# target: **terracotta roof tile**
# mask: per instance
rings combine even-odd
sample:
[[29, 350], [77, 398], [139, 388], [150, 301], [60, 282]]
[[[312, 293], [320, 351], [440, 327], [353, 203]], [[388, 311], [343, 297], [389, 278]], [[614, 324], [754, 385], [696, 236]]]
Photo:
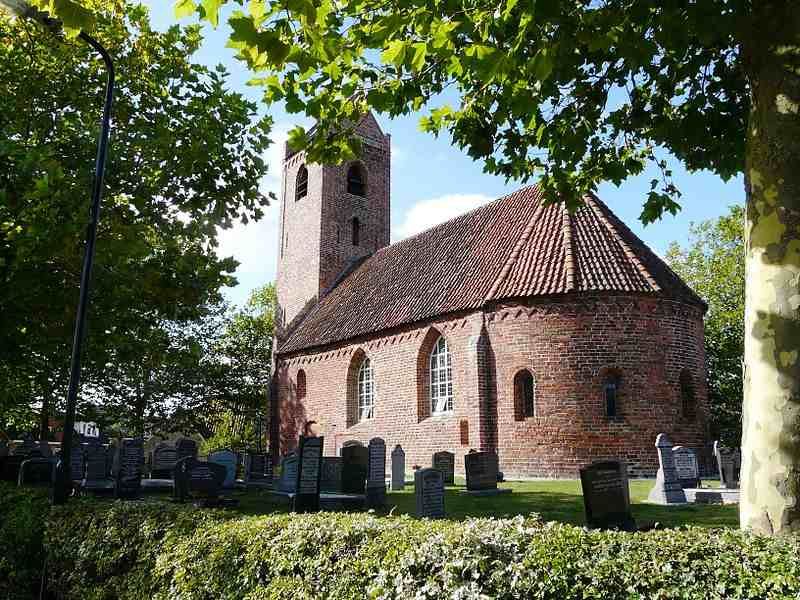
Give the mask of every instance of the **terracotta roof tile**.
[[379, 250], [345, 278], [319, 302], [279, 346], [282, 354], [325, 345], [453, 312], [475, 309], [494, 301], [513, 298], [583, 292], [606, 291], [659, 294], [702, 305], [702, 301], [640, 240], [595, 196], [586, 197], [584, 206], [569, 215], [562, 205], [544, 205], [537, 187], [525, 187], [511, 194], [410, 238]]

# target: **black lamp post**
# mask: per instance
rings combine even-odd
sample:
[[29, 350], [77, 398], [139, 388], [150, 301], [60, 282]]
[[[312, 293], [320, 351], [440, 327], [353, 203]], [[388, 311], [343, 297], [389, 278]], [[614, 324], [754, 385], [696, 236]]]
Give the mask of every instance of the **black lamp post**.
[[[57, 465], [52, 500], [54, 504], [65, 504], [71, 492], [71, 475], [70, 471], [73, 433], [77, 397], [80, 381], [81, 355], [84, 336], [94, 255], [110, 129], [115, 76], [113, 62], [107, 51], [97, 40], [82, 31], [78, 36], [99, 53], [105, 64], [108, 73], [106, 86], [102, 125], [98, 143], [94, 178], [92, 188], [92, 199], [80, 285], [80, 292], [74, 332], [65, 418], [61, 447], [61, 457]], [[29, 18], [39, 22], [51, 30], [60, 31], [60, 23], [45, 13], [39, 11], [23, 0], [0, 0], [0, 7], [18, 17]]]

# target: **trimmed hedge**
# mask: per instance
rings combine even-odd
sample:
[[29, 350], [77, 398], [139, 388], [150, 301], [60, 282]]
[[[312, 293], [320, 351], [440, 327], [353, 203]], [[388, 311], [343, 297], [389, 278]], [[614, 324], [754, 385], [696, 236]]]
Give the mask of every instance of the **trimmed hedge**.
[[77, 501], [51, 511], [46, 529], [50, 588], [62, 597], [80, 599], [238, 599], [251, 600], [317, 598], [433, 599], [446, 598], [638, 598], [667, 599], [800, 598], [800, 538], [771, 539], [729, 530], [675, 529], [636, 534], [597, 531], [530, 518], [469, 520], [465, 522], [423, 521], [407, 517], [377, 517], [371, 514], [280, 515], [244, 517], [232, 512], [203, 510], [164, 503]]
[[38, 591], [44, 556], [42, 542], [49, 505], [47, 491], [39, 489], [20, 489], [10, 483], [0, 482], [0, 598], [15, 599], [31, 598]]

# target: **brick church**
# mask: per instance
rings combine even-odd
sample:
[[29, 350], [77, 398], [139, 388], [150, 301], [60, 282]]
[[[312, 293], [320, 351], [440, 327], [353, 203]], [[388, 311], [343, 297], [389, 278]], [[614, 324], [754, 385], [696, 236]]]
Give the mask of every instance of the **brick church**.
[[594, 195], [571, 215], [560, 205], [545, 206], [536, 187], [526, 187], [408, 239], [390, 245], [390, 140], [370, 114], [357, 127], [363, 146], [360, 160], [338, 166], [306, 164], [302, 153], [285, 152], [277, 280], [277, 334], [271, 422], [274, 455], [287, 453], [305, 431], [325, 436], [325, 454], [336, 455], [345, 441], [383, 437], [389, 448], [402, 444], [408, 465], [430, 466], [432, 453], [446, 449], [456, 454], [456, 468], [463, 472], [463, 456], [471, 449], [496, 451], [506, 476], [576, 476], [579, 468], [597, 459], [624, 458], [633, 474], [653, 475], [658, 467], [654, 441], [658, 432], [667, 432], [674, 443], [702, 450], [707, 442], [708, 413], [703, 330], [704, 302]]

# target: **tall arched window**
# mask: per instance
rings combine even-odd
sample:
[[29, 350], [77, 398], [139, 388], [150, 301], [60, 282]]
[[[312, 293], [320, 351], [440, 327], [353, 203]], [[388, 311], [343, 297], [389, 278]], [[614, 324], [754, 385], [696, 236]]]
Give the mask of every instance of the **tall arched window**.
[[526, 418], [536, 416], [536, 405], [535, 395], [536, 391], [535, 380], [531, 372], [526, 369], [520, 371], [515, 375], [514, 382], [514, 394], [515, 416], [516, 420], [523, 420]]
[[431, 414], [440, 414], [452, 411], [453, 405], [452, 364], [447, 342], [444, 337], [440, 337], [434, 347], [430, 357], [430, 386]]
[[308, 191], [308, 173], [307, 169], [305, 165], [301, 165], [298, 171], [296, 180], [295, 193], [295, 201], [299, 200], [306, 196]]
[[619, 416], [619, 390], [621, 379], [619, 373], [615, 371], [610, 371], [605, 376], [603, 386], [604, 409], [607, 417], [615, 417]]
[[355, 216], [352, 220], [352, 244], [355, 246], [359, 246], [360, 242], [360, 220]]
[[681, 371], [679, 381], [682, 410], [682, 414], [686, 419], [693, 420], [696, 416], [696, 399], [693, 378], [689, 370], [685, 369]]
[[362, 421], [373, 418], [374, 414], [375, 394], [375, 388], [373, 370], [369, 359], [365, 358], [360, 366], [358, 374], [358, 401], [359, 421]]
[[304, 399], [306, 395], [307, 384], [305, 371], [302, 369], [300, 369], [297, 374], [296, 392], [296, 396], [298, 400]]
[[352, 194], [364, 197], [366, 194], [366, 187], [364, 174], [362, 166], [358, 163], [354, 163], [349, 168], [347, 174], [347, 191]]

